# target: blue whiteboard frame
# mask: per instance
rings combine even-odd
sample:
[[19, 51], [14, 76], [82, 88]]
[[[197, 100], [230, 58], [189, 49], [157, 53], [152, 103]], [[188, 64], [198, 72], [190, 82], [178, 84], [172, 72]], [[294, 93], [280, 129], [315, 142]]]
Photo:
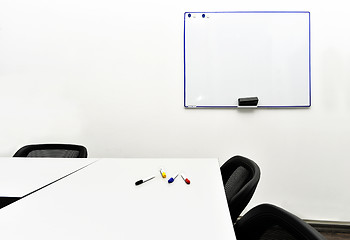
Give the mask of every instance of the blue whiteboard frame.
[[309, 74], [308, 84], [309, 92], [309, 103], [308, 105], [286, 106], [277, 106], [279, 105], [271, 106], [256, 106], [259, 108], [307, 108], [311, 107], [311, 23], [310, 12], [308, 11], [215, 11], [211, 12], [185, 12], [184, 15], [184, 107], [187, 108], [236, 108], [240, 107], [235, 105], [229, 106], [219, 106], [213, 105], [207, 106], [205, 105], [201, 106], [195, 105], [197, 106], [186, 105], [186, 16], [189, 14], [209, 14], [222, 13], [226, 14], [235, 13], [304, 13], [308, 14], [309, 32], [309, 36], [308, 34], [309, 40], [309, 47], [308, 45], [309, 53], [308, 51], [309, 57], [309, 64], [308, 62]]

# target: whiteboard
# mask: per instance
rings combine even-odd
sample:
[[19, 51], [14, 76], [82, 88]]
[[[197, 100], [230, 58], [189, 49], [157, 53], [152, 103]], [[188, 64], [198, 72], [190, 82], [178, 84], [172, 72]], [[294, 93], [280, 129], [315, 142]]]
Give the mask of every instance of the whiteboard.
[[258, 107], [311, 107], [311, 79], [310, 48], [310, 12], [255, 12], [185, 12], [184, 17], [184, 107], [238, 107], [238, 98], [253, 97], [259, 97]]

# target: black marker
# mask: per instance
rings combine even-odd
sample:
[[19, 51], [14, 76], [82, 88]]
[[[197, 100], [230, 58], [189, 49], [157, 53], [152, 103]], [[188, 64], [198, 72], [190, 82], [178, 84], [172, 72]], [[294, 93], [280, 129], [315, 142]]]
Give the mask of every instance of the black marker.
[[135, 184], [136, 186], [144, 183], [156, 177], [154, 176], [147, 178], [143, 180], [143, 179], [136, 181]]

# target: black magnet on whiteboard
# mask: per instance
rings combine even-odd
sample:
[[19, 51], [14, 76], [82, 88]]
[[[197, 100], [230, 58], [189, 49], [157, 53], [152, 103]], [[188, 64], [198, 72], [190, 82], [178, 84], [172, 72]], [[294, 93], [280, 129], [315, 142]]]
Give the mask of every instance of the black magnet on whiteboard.
[[238, 106], [257, 106], [259, 99], [258, 101], [258, 97], [248, 97], [244, 98], [239, 98], [238, 101]]

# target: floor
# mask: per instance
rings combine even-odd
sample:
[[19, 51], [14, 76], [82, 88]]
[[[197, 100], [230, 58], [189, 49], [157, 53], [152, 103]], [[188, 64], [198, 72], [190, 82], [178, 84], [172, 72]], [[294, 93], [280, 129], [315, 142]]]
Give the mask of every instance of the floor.
[[350, 240], [350, 234], [348, 233], [322, 233], [323, 237], [324, 235], [327, 240]]
[[328, 240], [350, 240], [350, 226], [346, 226], [342, 225], [343, 226], [325, 225], [318, 225], [310, 224], [318, 231]]

